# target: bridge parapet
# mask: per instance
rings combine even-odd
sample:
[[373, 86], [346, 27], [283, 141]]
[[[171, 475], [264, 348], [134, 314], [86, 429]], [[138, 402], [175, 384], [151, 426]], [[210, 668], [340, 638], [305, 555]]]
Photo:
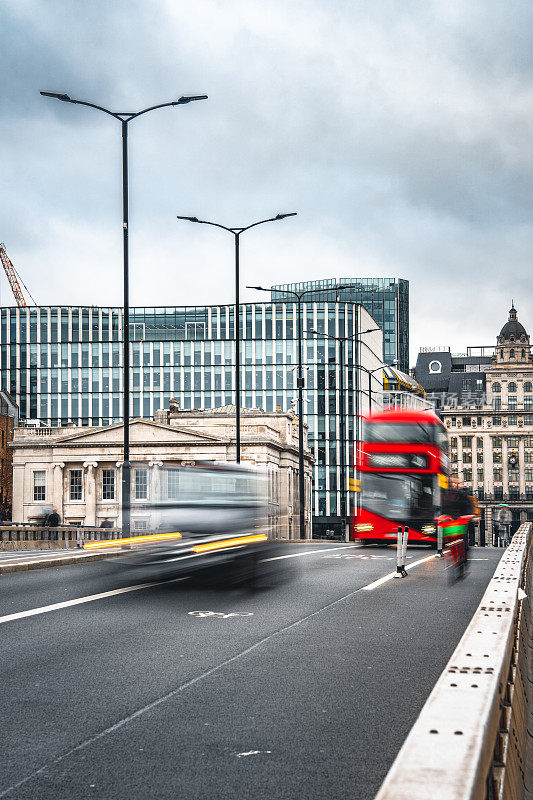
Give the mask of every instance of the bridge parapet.
[[414, 725], [375, 799], [380, 800], [507, 800], [533, 800], [533, 682], [533, 625], [532, 620], [533, 564], [529, 554], [533, 531], [533, 523], [524, 523], [514, 535], [497, 568], [474, 616]]

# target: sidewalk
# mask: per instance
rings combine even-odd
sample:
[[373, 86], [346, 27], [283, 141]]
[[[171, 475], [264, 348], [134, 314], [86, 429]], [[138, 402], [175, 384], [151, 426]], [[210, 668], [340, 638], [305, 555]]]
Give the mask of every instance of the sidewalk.
[[56, 550], [0, 551], [0, 574], [46, 568], [101, 560], [119, 555], [116, 548], [95, 553], [79, 549], [73, 550]]

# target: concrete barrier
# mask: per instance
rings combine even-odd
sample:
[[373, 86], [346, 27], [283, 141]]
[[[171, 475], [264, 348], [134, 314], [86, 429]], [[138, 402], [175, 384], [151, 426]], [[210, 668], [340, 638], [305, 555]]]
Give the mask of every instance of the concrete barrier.
[[533, 756], [533, 726], [531, 717], [533, 709], [533, 631], [530, 596], [533, 589], [533, 565], [529, 557], [533, 524], [525, 522], [515, 534], [501, 560], [474, 616], [407, 738], [377, 795], [378, 800], [533, 800], [533, 772], [529, 769]]

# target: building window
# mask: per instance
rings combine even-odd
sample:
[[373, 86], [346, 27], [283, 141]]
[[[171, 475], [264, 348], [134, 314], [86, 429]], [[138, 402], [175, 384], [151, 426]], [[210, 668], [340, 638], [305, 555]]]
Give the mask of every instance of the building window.
[[521, 352], [521, 357], [524, 361], [526, 357], [526, 354], [525, 349], [522, 349]]
[[135, 500], [148, 500], [148, 473], [147, 469], [135, 469]]
[[470, 426], [471, 424], [471, 417], [469, 416], [464, 416], [462, 422], [463, 422], [463, 426]]
[[508, 399], [508, 410], [517, 410], [517, 397], [515, 396], [509, 396]]
[[478, 469], [477, 472], [477, 479], [479, 483], [483, 483], [484, 477], [484, 473], [483, 469]]
[[464, 448], [471, 448], [472, 446], [472, 437], [461, 437], [461, 441], [463, 449]]
[[465, 482], [471, 482], [472, 480], [472, 470], [470, 469], [465, 469], [463, 473], [463, 478]]
[[494, 489], [494, 499], [497, 500], [502, 500], [503, 498], [503, 487], [499, 486], [495, 486]]
[[147, 530], [147, 520], [141, 520], [135, 519], [133, 523], [134, 530], [140, 531], [141, 530]]
[[483, 438], [481, 437], [476, 437], [476, 446], [478, 450], [482, 450], [483, 448]]
[[463, 452], [463, 463], [472, 463], [472, 453], [470, 452]]
[[82, 469], [75, 469], [70, 471], [70, 501], [81, 501], [83, 496], [82, 487]]
[[524, 384], [524, 392], [529, 392], [533, 391], [533, 386], [531, 382], [527, 381]]
[[501, 409], [501, 398], [497, 397], [498, 398], [493, 398], [493, 410], [496, 411], [500, 411]]
[[495, 483], [496, 482], [502, 482], [502, 468], [494, 468], [493, 475]]
[[45, 501], [46, 497], [46, 473], [43, 469], [38, 471], [34, 471], [33, 476], [33, 500], [39, 502]]
[[515, 352], [514, 348], [511, 348], [510, 351], [509, 356], [510, 354], [510, 358], [515, 358]]
[[524, 410], [527, 411], [533, 411], [533, 396], [529, 395], [530, 396], [524, 396]]
[[478, 463], [482, 463], [483, 461], [483, 451], [478, 449], [478, 451], [477, 449], [476, 459]]
[[175, 500], [179, 499], [179, 475], [180, 473], [178, 469], [169, 469], [166, 471], [167, 477], [167, 500]]
[[493, 454], [493, 463], [502, 463], [502, 452], [500, 451], [494, 451]]
[[512, 500], [518, 500], [519, 498], [519, 487], [511, 486], [513, 487], [509, 487], [509, 499]]
[[501, 417], [499, 416], [494, 416], [492, 421], [494, 426], [500, 426], [501, 424]]
[[456, 418], [454, 415], [451, 419], [452, 428], [456, 426]]
[[492, 384], [492, 392], [495, 393], [500, 393], [501, 391], [501, 384], [498, 382], [496, 382]]
[[458, 461], [458, 455], [456, 450], [452, 450], [451, 453], [451, 460], [454, 464], [455, 463]]
[[102, 472], [102, 500], [115, 500], [115, 470], [111, 469], [104, 469]]
[[524, 446], [527, 447], [533, 447], [533, 436], [528, 436], [524, 437]]
[[478, 427], [481, 427], [482, 425], [483, 420], [481, 416], [478, 416], [477, 419], [477, 423]]
[[508, 415], [508, 425], [512, 426], [513, 425], [517, 425], [518, 423], [518, 419], [517, 415]]
[[525, 471], [525, 481], [528, 482], [533, 483], [533, 468], [526, 468]]
[[457, 439], [456, 437], [451, 437], [450, 442], [451, 449], [452, 448], [457, 448]]
[[509, 437], [508, 436], [507, 441], [508, 448], [517, 448], [519, 445], [519, 438], [517, 437]]
[[[493, 448], [501, 448], [502, 446], [502, 437], [500, 436], [494, 436], [492, 440], [493, 446]], [[532, 439], [533, 441], [533, 436]]]
[[533, 463], [533, 452], [529, 450], [526, 450], [524, 456], [524, 461], [527, 463]]
[[517, 384], [514, 382], [509, 382], [508, 387], [508, 393], [516, 393], [517, 389]]
[[533, 425], [533, 415], [529, 414], [526, 414], [524, 417], [524, 424], [527, 425]]
[[468, 379], [463, 379], [462, 382], [462, 389], [465, 390], [470, 390], [471, 384], [470, 380]]
[[519, 481], [519, 470], [517, 469], [509, 469], [508, 474], [509, 482], [514, 482], [518, 483]]

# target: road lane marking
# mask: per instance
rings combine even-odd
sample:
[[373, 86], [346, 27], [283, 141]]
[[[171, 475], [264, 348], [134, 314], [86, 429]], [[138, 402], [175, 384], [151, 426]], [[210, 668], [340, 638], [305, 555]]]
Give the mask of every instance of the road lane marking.
[[353, 545], [345, 545], [340, 547], [308, 551], [280, 556], [264, 559], [262, 560], [266, 562], [280, 560], [289, 558], [300, 557], [312, 554], [321, 553], [332, 552], [344, 549], [357, 548], [362, 547], [356, 543]]
[[[392, 572], [361, 588], [364, 591], [370, 591], [380, 586], [389, 581], [395, 577], [397, 573], [396, 572]], [[430, 556], [428, 556], [413, 562], [406, 566], [406, 570], [409, 570], [419, 565], [434, 559], [437, 557], [433, 554]]]
[[147, 583], [121, 588], [70, 600], [7, 615], [0, 617], [0, 624], [57, 610], [98, 600], [113, 596], [141, 590], [147, 588], [159, 585], [185, 580], [186, 578], [183, 577], [166, 581], [160, 581]]

